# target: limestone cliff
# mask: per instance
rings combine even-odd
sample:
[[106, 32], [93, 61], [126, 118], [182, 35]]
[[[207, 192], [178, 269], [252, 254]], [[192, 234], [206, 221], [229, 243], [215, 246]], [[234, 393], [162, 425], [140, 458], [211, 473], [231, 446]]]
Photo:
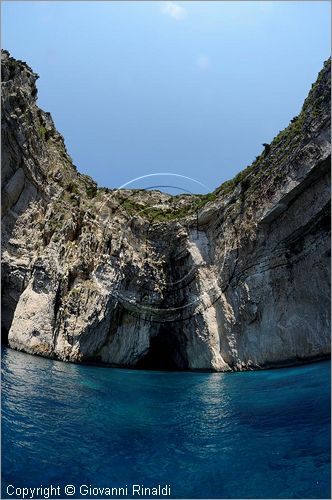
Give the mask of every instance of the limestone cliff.
[[298, 117], [268, 145], [252, 165], [209, 195], [179, 196], [141, 190], [111, 190], [98, 188], [92, 179], [77, 172], [66, 150], [63, 139], [56, 130], [50, 115], [36, 107], [36, 75], [24, 62], [13, 60], [5, 50], [2, 55], [2, 299], [2, 328], [11, 348], [62, 360], [148, 368], [225, 370], [253, 369], [320, 359], [330, 353], [330, 290], [329, 285], [330, 231], [330, 61], [326, 62]]

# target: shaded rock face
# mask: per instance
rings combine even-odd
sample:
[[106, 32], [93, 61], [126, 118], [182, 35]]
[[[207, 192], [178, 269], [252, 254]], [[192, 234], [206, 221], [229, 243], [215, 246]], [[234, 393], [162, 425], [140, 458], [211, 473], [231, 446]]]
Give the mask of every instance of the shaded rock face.
[[2, 327], [4, 338], [12, 348], [65, 361], [98, 363], [152, 369], [195, 369], [225, 371], [287, 365], [327, 357], [330, 352], [330, 236], [330, 61], [326, 62], [299, 115], [246, 170], [208, 196], [173, 196], [158, 192], [98, 189], [91, 178], [78, 173], [66, 151], [63, 139], [55, 128], [50, 115], [36, 107], [36, 74], [24, 63], [11, 58], [5, 50], [2, 55], [2, 124]]

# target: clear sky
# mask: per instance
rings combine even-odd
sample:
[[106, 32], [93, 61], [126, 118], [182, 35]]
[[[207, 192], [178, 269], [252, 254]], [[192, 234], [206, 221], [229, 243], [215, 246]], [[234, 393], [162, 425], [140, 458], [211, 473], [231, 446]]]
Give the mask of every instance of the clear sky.
[[[7, 1], [2, 2], [2, 47], [8, 49], [14, 57], [24, 60], [38, 73], [39, 106], [52, 114], [57, 128], [64, 136], [68, 150], [79, 170], [92, 176], [101, 186], [118, 187], [133, 178], [156, 172], [169, 172], [192, 177], [205, 184], [212, 190], [250, 164], [262, 150], [262, 143], [269, 142], [298, 112], [325, 59], [330, 56], [330, 3], [325, 1], [219, 2], [122, 2], [75, 1], [51, 2]], [[130, 187], [145, 187], [144, 181], [139, 181]], [[207, 192], [196, 183], [195, 192]]]

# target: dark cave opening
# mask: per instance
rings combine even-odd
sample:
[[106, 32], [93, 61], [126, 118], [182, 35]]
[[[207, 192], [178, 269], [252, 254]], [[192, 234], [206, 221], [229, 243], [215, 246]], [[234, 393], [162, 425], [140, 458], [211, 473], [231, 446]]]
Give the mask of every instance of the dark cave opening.
[[7, 347], [8, 345], [8, 336], [9, 332], [7, 328], [3, 327], [1, 329], [1, 345]]
[[185, 352], [185, 343], [183, 338], [181, 339], [175, 332], [163, 326], [159, 330], [158, 334], [150, 339], [150, 346], [147, 354], [139, 360], [136, 366], [138, 369], [172, 371], [184, 370], [188, 368], [187, 358]]

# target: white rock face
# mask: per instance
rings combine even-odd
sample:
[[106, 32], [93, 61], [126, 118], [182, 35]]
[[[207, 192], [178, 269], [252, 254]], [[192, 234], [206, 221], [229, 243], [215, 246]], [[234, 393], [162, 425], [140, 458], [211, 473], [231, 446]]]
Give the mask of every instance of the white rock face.
[[200, 196], [173, 197], [159, 192], [97, 190], [95, 183], [75, 170], [50, 116], [36, 107], [36, 76], [26, 64], [13, 59], [3, 52], [3, 173], [2, 275], [3, 283], [2, 326], [11, 348], [62, 360], [144, 368], [227, 371], [282, 366], [324, 358], [330, 354], [329, 222], [330, 208], [329, 142], [330, 112], [330, 63], [326, 63], [299, 116], [240, 178], [223, 186], [204, 201]]

